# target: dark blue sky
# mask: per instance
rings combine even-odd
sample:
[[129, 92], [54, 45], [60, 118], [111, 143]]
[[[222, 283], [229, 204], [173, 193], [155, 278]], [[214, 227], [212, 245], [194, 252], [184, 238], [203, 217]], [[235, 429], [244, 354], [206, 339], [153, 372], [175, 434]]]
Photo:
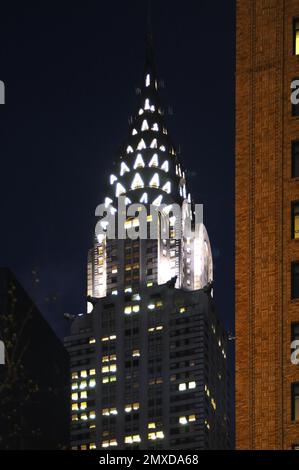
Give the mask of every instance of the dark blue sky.
[[[6, 84], [6, 105], [0, 107], [0, 146], [1, 168], [0, 203], [1, 210], [0, 265], [10, 267], [29, 292], [60, 337], [66, 332], [67, 325], [62, 312], [79, 313], [85, 309], [87, 249], [91, 246], [95, 222], [94, 210], [103, 197], [112, 162], [118, 155], [117, 151], [127, 134], [128, 119], [135, 109], [137, 99], [134, 89], [139, 86], [144, 64], [146, 13], [146, 2], [138, 0], [83, 1], [12, 2], [1, 5], [0, 26], [0, 78]], [[182, 163], [189, 171], [189, 182], [195, 202], [204, 203], [204, 220], [208, 230], [214, 255], [215, 281], [215, 296], [219, 312], [227, 327], [232, 329], [234, 310], [234, 49], [234, 0], [187, 0], [183, 2], [174, 0], [153, 1], [153, 21], [155, 53], [159, 77], [166, 83], [161, 95], [165, 110], [172, 106], [174, 114], [165, 117], [176, 147], [180, 146]], [[31, 271], [36, 269], [39, 282], [35, 282]]]

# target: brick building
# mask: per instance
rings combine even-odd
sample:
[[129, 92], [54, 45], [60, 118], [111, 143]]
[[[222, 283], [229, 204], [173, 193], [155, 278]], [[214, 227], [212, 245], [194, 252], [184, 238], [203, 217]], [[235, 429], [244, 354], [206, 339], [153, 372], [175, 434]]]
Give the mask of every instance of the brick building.
[[299, 0], [237, 0], [237, 8], [236, 163], [236, 394], [236, 423], [237, 447], [251, 449], [297, 449], [299, 442], [299, 366], [291, 363], [291, 341], [298, 338], [299, 318], [299, 291], [298, 287], [299, 247], [298, 241], [299, 161], [299, 106], [291, 103], [291, 83], [299, 74]]

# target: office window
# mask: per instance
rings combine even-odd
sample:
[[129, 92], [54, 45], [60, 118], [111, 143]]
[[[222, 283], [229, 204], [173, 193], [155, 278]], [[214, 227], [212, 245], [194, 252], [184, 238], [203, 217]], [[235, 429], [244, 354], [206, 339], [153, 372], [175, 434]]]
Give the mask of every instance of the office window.
[[299, 264], [298, 262], [294, 262], [293, 264], [292, 262], [291, 273], [291, 278], [292, 276], [291, 283], [291, 293], [292, 299], [294, 299], [299, 298]]
[[297, 323], [292, 323], [292, 327], [290, 328], [292, 328], [291, 339], [292, 342], [298, 340], [299, 342], [299, 322]]
[[292, 395], [292, 421], [299, 421], [299, 382], [295, 383], [294, 384], [293, 382], [291, 391]]
[[299, 201], [294, 201], [296, 202], [292, 202], [291, 213], [292, 220], [291, 223], [291, 228], [292, 232], [291, 235], [293, 239], [299, 239]]
[[299, 18], [295, 18], [293, 22], [293, 52], [295, 55], [299, 55]]
[[299, 141], [293, 141], [292, 144], [292, 178], [299, 177]]

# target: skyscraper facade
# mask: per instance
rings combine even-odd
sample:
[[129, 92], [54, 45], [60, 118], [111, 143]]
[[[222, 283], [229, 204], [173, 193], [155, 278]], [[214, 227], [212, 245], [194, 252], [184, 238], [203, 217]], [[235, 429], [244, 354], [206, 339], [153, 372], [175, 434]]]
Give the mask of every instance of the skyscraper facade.
[[287, 449], [298, 448], [299, 438], [299, 366], [291, 361], [292, 343], [299, 338], [299, 316], [298, 312], [299, 292], [298, 262], [299, 258], [298, 232], [299, 168], [299, 109], [297, 104], [291, 100], [291, 92], [298, 73], [299, 55], [299, 3], [294, 0], [257, 1], [251, 0], [237, 0], [237, 16], [236, 167], [236, 372], [236, 425], [237, 447], [243, 449]]
[[[166, 126], [158, 92], [158, 82], [150, 37], [147, 43], [146, 65], [140, 94], [140, 105], [130, 123], [128, 136], [111, 174], [102, 213], [97, 210], [98, 220], [94, 245], [88, 255], [88, 313], [75, 318], [71, 328], [71, 334], [65, 341], [71, 357], [72, 449], [113, 448], [148, 449], [155, 448], [174, 449], [229, 448], [231, 444], [230, 423], [230, 390], [227, 363], [227, 334], [219, 322], [212, 297], [213, 263], [208, 235], [187, 188], [186, 176]], [[113, 225], [117, 232], [116, 239], [108, 235]], [[140, 218], [141, 204], [146, 210], [145, 219]], [[121, 209], [118, 202], [122, 196], [124, 205]], [[175, 207], [180, 207], [180, 215], [175, 211]], [[156, 209], [158, 214], [153, 228]]]

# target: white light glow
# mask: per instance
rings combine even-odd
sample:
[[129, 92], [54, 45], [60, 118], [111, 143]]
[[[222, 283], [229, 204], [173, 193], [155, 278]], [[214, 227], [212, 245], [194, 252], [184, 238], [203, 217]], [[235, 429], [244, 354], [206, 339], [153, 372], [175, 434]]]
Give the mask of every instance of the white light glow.
[[167, 160], [162, 164], [161, 169], [162, 170], [166, 172], [170, 171], [169, 170], [169, 163]]
[[132, 131], [132, 135], [136, 135], [137, 134], [137, 130], [134, 128]]
[[132, 146], [129, 145], [127, 148], [127, 154], [132, 153], [133, 153], [133, 149]]
[[116, 188], [116, 197], [118, 197], [126, 192], [126, 190], [124, 186], [120, 183], [117, 183]]
[[147, 204], [148, 202], [148, 195], [147, 193], [143, 193], [143, 194], [140, 200], [140, 203], [144, 203]]
[[137, 147], [137, 150], [141, 150], [146, 148], [146, 145], [144, 140], [142, 139], [141, 139]]
[[114, 175], [112, 175], [114, 174], [110, 175], [110, 183], [112, 186], [114, 182], [117, 181], [118, 178]]
[[151, 143], [150, 148], [157, 148], [157, 139], [153, 139], [153, 141]]
[[149, 163], [149, 167], [158, 167], [159, 164], [158, 159], [158, 155], [156, 154], [154, 154]]
[[121, 165], [120, 172], [120, 176], [123, 176], [125, 172], [129, 172], [130, 170], [128, 166], [127, 166], [125, 162], [122, 162]]
[[155, 131], [159, 131], [159, 127], [157, 123], [154, 123], [151, 129], [151, 130]]
[[163, 145], [161, 145], [160, 148], [161, 151], [165, 152], [166, 151], [166, 147]]
[[144, 186], [144, 183], [139, 173], [136, 173], [132, 182], [131, 187], [132, 190], [145, 187]]
[[149, 99], [146, 99], [145, 102], [144, 108], [145, 110], [149, 110], [150, 108], [150, 106]]
[[153, 202], [152, 204], [156, 206], [159, 206], [161, 204], [163, 197], [162, 195], [159, 195]]
[[146, 77], [146, 82], [145, 80], [146, 87], [149, 87], [150, 85], [150, 74], [147, 74]]
[[140, 167], [145, 167], [145, 164], [141, 154], [138, 154], [135, 161], [134, 165], [134, 169], [136, 169]]
[[150, 181], [149, 184], [150, 187], [153, 187], [158, 188], [160, 183], [159, 180], [159, 174], [157, 173], [156, 172]]
[[147, 120], [143, 120], [142, 126], [141, 127], [141, 131], [145, 131], [150, 129], [149, 128]]
[[168, 193], [169, 195], [171, 191], [171, 183], [168, 181], [162, 188], [162, 190]]

